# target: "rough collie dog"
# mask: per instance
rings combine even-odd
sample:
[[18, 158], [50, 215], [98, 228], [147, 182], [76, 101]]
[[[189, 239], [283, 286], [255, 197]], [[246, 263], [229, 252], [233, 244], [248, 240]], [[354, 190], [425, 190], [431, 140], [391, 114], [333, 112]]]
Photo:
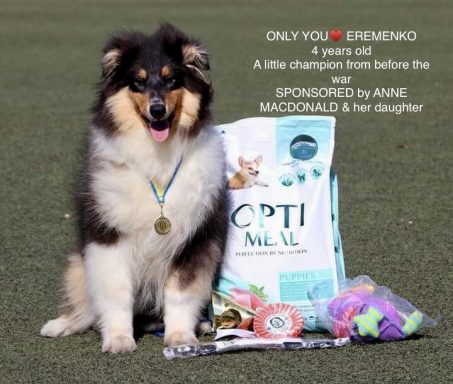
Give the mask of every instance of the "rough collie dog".
[[200, 311], [209, 301], [212, 282], [222, 260], [228, 226], [225, 170], [223, 146], [218, 135], [209, 124], [212, 89], [204, 74], [209, 69], [208, 56], [201, 44], [170, 25], [164, 24], [151, 36], [133, 32], [124, 32], [113, 37], [106, 45], [102, 62], [102, 72], [89, 140], [84, 176], [78, 197], [80, 251], [69, 255], [64, 276], [62, 315], [44, 325], [40, 334], [50, 337], [64, 336], [83, 331], [92, 326], [100, 330], [102, 337], [102, 351], [124, 352], [136, 350], [136, 343], [133, 337], [133, 315], [151, 312], [161, 317], [165, 325], [165, 343], [169, 346], [196, 342], [195, 331]]

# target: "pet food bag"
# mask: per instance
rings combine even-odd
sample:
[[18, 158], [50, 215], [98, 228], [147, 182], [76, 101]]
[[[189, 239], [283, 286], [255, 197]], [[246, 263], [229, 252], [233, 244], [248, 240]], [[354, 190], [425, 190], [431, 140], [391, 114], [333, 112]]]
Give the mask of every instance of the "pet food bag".
[[280, 302], [294, 305], [303, 314], [306, 330], [322, 330], [322, 324], [316, 316], [314, 304], [307, 295], [315, 289], [317, 300], [327, 300], [338, 292], [339, 283], [345, 278], [341, 241], [338, 226], [338, 197], [336, 177], [331, 167], [334, 145], [335, 118], [325, 116], [291, 116], [279, 118], [248, 118], [233, 123], [217, 126], [224, 140], [227, 157], [227, 177], [232, 201], [230, 215], [230, 230], [224, 265], [216, 282], [213, 297], [212, 316], [214, 320], [214, 327], [250, 329], [252, 320], [258, 309], [265, 304]]

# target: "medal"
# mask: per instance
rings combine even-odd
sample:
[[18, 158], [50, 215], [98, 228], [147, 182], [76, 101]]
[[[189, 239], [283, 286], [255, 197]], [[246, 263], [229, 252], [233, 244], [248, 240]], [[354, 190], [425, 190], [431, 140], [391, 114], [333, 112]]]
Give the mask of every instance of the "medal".
[[160, 216], [155, 222], [154, 227], [156, 232], [161, 235], [167, 234], [170, 231], [171, 227], [171, 223], [169, 219], [163, 216]]
[[160, 217], [157, 218], [154, 224], [154, 228], [156, 232], [160, 235], [164, 235], [170, 232], [171, 226], [171, 221], [165, 216], [163, 212], [165, 200], [167, 193], [171, 186], [178, 172], [182, 162], [182, 156], [177, 165], [169, 182], [165, 188], [164, 188], [162, 193], [159, 194], [160, 190], [153, 181], [149, 181], [152, 190], [156, 199], [160, 206], [161, 210]]
[[161, 205], [161, 216], [155, 221], [154, 226], [156, 232], [161, 235], [167, 234], [170, 231], [171, 227], [171, 223], [169, 219], [164, 216], [163, 211], [163, 205]]

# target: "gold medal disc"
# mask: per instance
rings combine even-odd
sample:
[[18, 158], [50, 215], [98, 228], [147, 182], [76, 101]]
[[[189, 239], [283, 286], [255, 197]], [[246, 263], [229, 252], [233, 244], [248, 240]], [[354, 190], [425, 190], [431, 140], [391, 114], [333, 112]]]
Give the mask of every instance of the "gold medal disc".
[[167, 234], [170, 231], [171, 227], [171, 223], [169, 219], [163, 216], [160, 216], [155, 222], [154, 227], [156, 232], [161, 235]]

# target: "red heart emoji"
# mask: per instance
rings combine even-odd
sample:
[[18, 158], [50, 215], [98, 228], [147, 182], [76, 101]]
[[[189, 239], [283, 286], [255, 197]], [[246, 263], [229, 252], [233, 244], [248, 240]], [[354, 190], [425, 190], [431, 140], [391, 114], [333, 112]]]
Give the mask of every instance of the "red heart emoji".
[[332, 40], [336, 42], [340, 40], [343, 34], [342, 30], [338, 29], [333, 29], [329, 31], [329, 34]]

